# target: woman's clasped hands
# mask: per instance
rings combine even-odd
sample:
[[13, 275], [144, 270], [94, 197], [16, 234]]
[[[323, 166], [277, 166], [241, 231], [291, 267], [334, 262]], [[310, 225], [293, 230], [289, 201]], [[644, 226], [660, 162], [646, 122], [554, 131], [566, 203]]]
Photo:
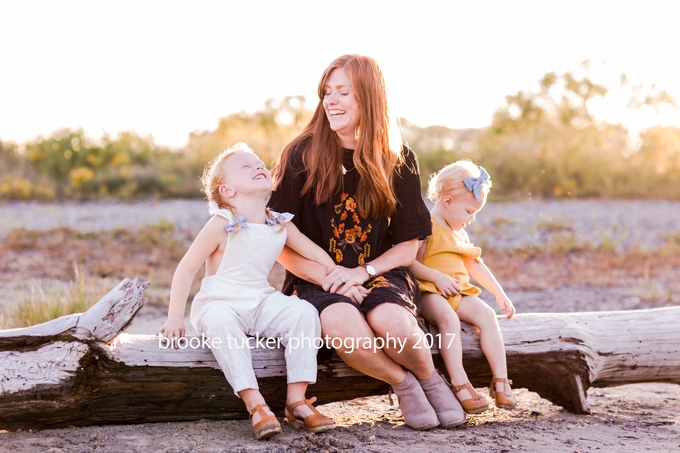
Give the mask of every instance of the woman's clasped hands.
[[359, 306], [370, 291], [362, 285], [367, 279], [367, 272], [363, 267], [359, 266], [355, 268], [348, 268], [341, 266], [336, 266], [326, 270], [326, 276], [321, 287], [328, 293], [335, 293], [343, 295], [349, 298]]

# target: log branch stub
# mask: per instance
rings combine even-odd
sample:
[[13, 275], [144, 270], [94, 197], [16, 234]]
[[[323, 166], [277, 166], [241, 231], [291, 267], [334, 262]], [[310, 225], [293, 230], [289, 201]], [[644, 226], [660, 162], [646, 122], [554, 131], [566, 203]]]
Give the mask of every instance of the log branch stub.
[[144, 294], [149, 285], [148, 281], [143, 281], [139, 276], [132, 280], [125, 279], [85, 313], [80, 316], [74, 337], [82, 339], [94, 339], [106, 343], [112, 340], [128, 327], [137, 313], [147, 301]]

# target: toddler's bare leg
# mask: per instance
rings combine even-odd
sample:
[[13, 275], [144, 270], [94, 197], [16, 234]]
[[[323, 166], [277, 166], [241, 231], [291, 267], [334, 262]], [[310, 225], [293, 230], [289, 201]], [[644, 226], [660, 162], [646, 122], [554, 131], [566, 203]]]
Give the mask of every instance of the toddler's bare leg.
[[482, 350], [488, 361], [494, 377], [503, 378], [507, 378], [507, 368], [504, 344], [495, 311], [487, 304], [482, 300], [475, 296], [464, 296], [456, 312], [460, 320], [474, 325], [480, 329], [480, 342]]
[[[462, 358], [462, 346], [460, 336], [460, 321], [456, 313], [446, 299], [439, 294], [427, 293], [422, 295], [422, 305], [421, 316], [436, 327], [441, 335], [442, 347], [440, 351], [450, 378], [452, 385], [459, 385], [463, 384], [469, 380], [463, 367]], [[473, 397], [465, 388], [457, 395], [460, 400], [465, 400]]]
[[[494, 377], [495, 378], [508, 379], [506, 355], [502, 335], [498, 323], [495, 311], [487, 304], [482, 300], [475, 296], [465, 296], [462, 300], [457, 312], [460, 319], [478, 327], [480, 331], [480, 342], [482, 350], [488, 361]], [[507, 381], [494, 383], [496, 392], [503, 392], [508, 395], [510, 401], [514, 401], [514, 397]]]
[[[288, 383], [287, 388], [286, 405], [291, 405], [306, 398], [306, 391], [308, 384], [307, 382], [297, 382], [295, 383]], [[306, 405], [300, 405], [293, 410], [294, 414], [299, 417], [306, 418], [307, 416], [314, 415], [310, 408]]]

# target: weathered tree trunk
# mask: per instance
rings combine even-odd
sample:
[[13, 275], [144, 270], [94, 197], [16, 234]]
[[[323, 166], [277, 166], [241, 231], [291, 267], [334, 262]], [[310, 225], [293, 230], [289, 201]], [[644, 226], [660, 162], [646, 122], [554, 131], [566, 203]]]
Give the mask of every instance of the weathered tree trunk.
[[[185, 349], [164, 348], [159, 339], [150, 335], [120, 334], [145, 302], [144, 293], [148, 284], [137, 278], [124, 281], [84, 314], [68, 316], [29, 328], [0, 331], [0, 429], [41, 428], [101, 424], [196, 420], [201, 418], [234, 419], [247, 417], [243, 403], [233, 393], [210, 351], [199, 337], [190, 338]], [[680, 307], [651, 310], [557, 314], [520, 314], [511, 320], [499, 319], [506, 346], [509, 372], [515, 387], [524, 387], [572, 412], [589, 413], [586, 392], [589, 387], [603, 387], [640, 382], [680, 382], [680, 328]], [[387, 393], [387, 384], [357, 373], [334, 354], [320, 361], [317, 383], [307, 391], [324, 403]], [[260, 348], [252, 350], [253, 364], [263, 394], [272, 408], [283, 409], [286, 382], [283, 350]], [[490, 369], [480, 349], [476, 328], [465, 324], [462, 335], [466, 369], [474, 386], [486, 386], [491, 378]], [[435, 334], [435, 362], [440, 370], [446, 371], [436, 348], [440, 338]]]

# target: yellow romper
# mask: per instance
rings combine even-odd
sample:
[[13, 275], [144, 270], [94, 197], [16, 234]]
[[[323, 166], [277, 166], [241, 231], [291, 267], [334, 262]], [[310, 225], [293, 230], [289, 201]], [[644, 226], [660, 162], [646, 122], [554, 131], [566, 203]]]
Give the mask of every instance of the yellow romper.
[[[429, 238], [422, 262], [426, 266], [440, 271], [449, 275], [457, 281], [461, 289], [459, 294], [446, 298], [453, 309], [457, 309], [463, 296], [480, 295], [481, 289], [470, 283], [470, 276], [464, 265], [463, 258], [467, 256], [472, 257], [481, 263], [481, 248], [473, 246], [466, 237], [462, 236], [449, 228], [442, 226], [432, 217], [432, 234]], [[441, 294], [433, 282], [417, 279], [421, 293], [430, 293]]]

